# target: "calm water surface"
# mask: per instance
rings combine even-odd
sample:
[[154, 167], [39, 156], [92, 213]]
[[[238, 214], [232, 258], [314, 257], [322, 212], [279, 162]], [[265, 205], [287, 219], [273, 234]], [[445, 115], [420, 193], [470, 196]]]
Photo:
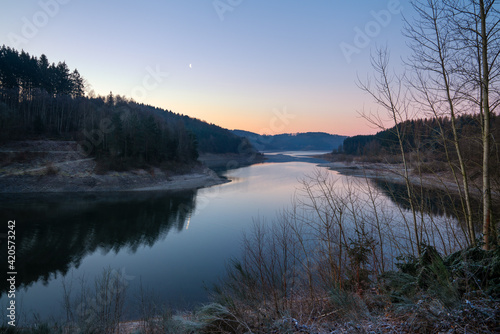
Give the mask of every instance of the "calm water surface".
[[[208, 300], [206, 288], [222, 276], [227, 259], [239, 256], [242, 233], [250, 229], [254, 220], [260, 217], [270, 220], [277, 216], [277, 211], [288, 206], [299, 184], [297, 180], [315, 171], [318, 160], [304, 160], [304, 153], [287, 152], [292, 161], [260, 164], [228, 171], [223, 174], [233, 182], [206, 189], [175, 193], [145, 193], [38, 196], [2, 196], [0, 206], [2, 221], [16, 219], [18, 290], [16, 298], [18, 313], [28, 320], [35, 314], [43, 318], [63, 316], [63, 281], [77, 295], [81, 279], [91, 283], [108, 267], [124, 274], [128, 285], [125, 311], [129, 318], [137, 317], [137, 303], [140, 287], [151, 292], [159, 302], [178, 308], [190, 308]], [[0, 303], [3, 317], [5, 312], [7, 284], [2, 282]], [[346, 178], [331, 171], [335, 178]], [[281, 157], [271, 161], [287, 161]], [[2, 238], [2, 250], [7, 248]]]

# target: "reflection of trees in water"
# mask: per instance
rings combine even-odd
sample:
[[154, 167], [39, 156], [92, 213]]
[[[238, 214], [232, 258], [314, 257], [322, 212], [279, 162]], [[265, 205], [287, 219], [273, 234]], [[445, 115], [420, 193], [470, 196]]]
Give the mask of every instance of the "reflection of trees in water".
[[[93, 195], [82, 197], [50, 197], [39, 200], [18, 198], [2, 201], [0, 207], [2, 221], [16, 219], [16, 256], [17, 286], [27, 286], [41, 279], [47, 281], [52, 275], [65, 274], [74, 266], [78, 267], [84, 257], [100, 249], [106, 252], [113, 251], [117, 252], [127, 246], [133, 253], [142, 245], [151, 246], [160, 239], [166, 236], [172, 227], [181, 232], [189, 215], [194, 211], [196, 191], [171, 194], [149, 193], [116, 195], [113, 199], [108, 195]], [[0, 290], [2, 294], [8, 290], [6, 280], [0, 286]], [[7, 249], [6, 239], [0, 239], [1, 249]], [[6, 252], [2, 252], [3, 263], [7, 263]]]
[[[464, 221], [464, 215], [460, 198], [459, 196], [439, 189], [423, 188], [414, 185], [412, 193], [414, 194], [414, 202], [417, 209], [423, 213], [435, 216], [439, 216], [457, 219], [462, 222]], [[408, 197], [408, 193], [405, 185], [378, 180], [372, 180], [373, 184], [379, 189], [397, 205], [407, 210], [411, 210]], [[480, 222], [481, 212], [481, 202], [476, 199], [472, 199], [472, 205], [474, 216], [474, 221]]]

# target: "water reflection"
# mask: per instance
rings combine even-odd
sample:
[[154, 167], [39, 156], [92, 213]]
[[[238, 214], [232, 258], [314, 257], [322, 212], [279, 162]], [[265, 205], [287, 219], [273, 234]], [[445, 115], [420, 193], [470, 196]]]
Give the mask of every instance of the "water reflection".
[[[424, 188], [414, 186], [412, 191], [414, 195], [417, 210], [423, 213], [431, 215], [457, 219], [461, 222], [465, 221], [461, 198], [457, 195], [440, 189]], [[379, 180], [372, 180], [373, 184], [397, 205], [407, 210], [411, 210], [406, 185]], [[478, 198], [471, 198], [471, 203], [473, 215], [473, 221], [481, 223], [482, 208], [482, 204]], [[500, 211], [494, 207], [494, 214], [498, 215]], [[476, 231], [479, 231], [479, 224], [478, 226]]]
[[[106, 253], [112, 251], [116, 253], [126, 248], [134, 254], [141, 245], [151, 246], [164, 237], [173, 229], [180, 231], [184, 229], [185, 223], [195, 208], [196, 191], [170, 193], [99, 194], [82, 196], [68, 195], [55, 195], [39, 197], [31, 196], [3, 196], [0, 200], [0, 219], [5, 222], [15, 216], [16, 222], [16, 255], [17, 287], [26, 287], [40, 280], [46, 283], [52, 275], [65, 274], [73, 267], [78, 267], [84, 257], [99, 250]], [[8, 290], [5, 279], [0, 286], [1, 296]], [[7, 240], [3, 237], [0, 241], [0, 249], [7, 249]], [[2, 252], [2, 262], [7, 263], [6, 252]], [[2, 224], [4, 229], [8, 224]]]

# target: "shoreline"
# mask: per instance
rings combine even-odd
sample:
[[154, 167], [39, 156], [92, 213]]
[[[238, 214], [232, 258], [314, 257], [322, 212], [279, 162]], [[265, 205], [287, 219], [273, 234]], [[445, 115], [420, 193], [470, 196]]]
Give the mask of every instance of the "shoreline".
[[[350, 162], [336, 161], [317, 165], [320, 167], [324, 167], [337, 172], [341, 175], [358, 177], [405, 185], [404, 172], [404, 168], [402, 164], [373, 163], [361, 162]], [[418, 175], [413, 168], [409, 168], [409, 180], [412, 185], [449, 192], [454, 195], [460, 195], [460, 191], [458, 186], [449, 172], [443, 172]], [[473, 198], [480, 199], [482, 195], [480, 186], [474, 184], [470, 184], [470, 193]], [[500, 193], [492, 191], [493, 200], [500, 200]]]
[[206, 166], [200, 165], [182, 167], [184, 171], [179, 173], [152, 167], [121, 172], [111, 171], [99, 173], [95, 159], [86, 156], [79, 150], [76, 142], [69, 141], [32, 140], [34, 141], [23, 141], [11, 142], [0, 147], [0, 194], [47, 193], [133, 192], [158, 191], [177, 191], [197, 189], [226, 183], [230, 181], [220, 177], [212, 170]]
[[164, 172], [157, 169], [153, 173], [142, 170], [137, 170], [130, 172], [109, 172], [103, 175], [92, 174], [84, 175], [5, 175], [0, 178], [0, 194], [7, 194], [61, 193], [124, 192], [169, 191], [177, 191], [190, 190], [208, 187], [231, 182], [220, 177], [214, 172], [207, 168], [198, 168], [189, 173], [171, 176]]
[[[351, 163], [338, 161], [318, 165], [324, 167], [346, 176], [351, 176], [370, 179], [374, 179], [387, 182], [401, 184], [405, 185], [404, 172], [404, 167], [400, 164], [370, 163]], [[452, 190], [454, 193], [459, 191], [457, 185], [451, 180], [445, 178], [441, 178], [437, 175], [425, 174], [421, 178], [410, 169], [409, 172], [409, 180], [412, 185], [436, 188], [443, 190]]]

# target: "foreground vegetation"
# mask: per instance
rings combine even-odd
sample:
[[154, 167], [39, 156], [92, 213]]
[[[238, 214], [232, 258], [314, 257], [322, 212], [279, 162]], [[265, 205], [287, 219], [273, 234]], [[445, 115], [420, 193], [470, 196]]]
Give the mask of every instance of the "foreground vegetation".
[[[219, 290], [217, 302], [205, 305], [194, 312], [175, 313], [171, 310], [146, 301], [151, 295], [137, 300], [137, 306], [143, 310], [143, 320], [139, 322], [127, 333], [444, 333], [497, 333], [500, 328], [499, 316], [500, 294], [500, 251], [488, 252], [478, 248], [472, 248], [454, 253], [442, 259], [432, 246], [427, 246], [422, 257], [398, 263], [399, 270], [386, 272], [378, 278], [378, 283], [371, 288], [355, 292], [350, 289], [325, 289], [311, 300], [306, 293], [297, 293], [293, 296], [273, 298], [281, 293], [282, 289], [275, 290], [266, 282], [246, 271], [237, 263], [233, 263], [232, 271], [237, 274], [225, 282], [233, 285], [223, 293]], [[124, 296], [124, 291], [117, 284], [115, 289], [107, 294], [107, 307], [95, 308], [78, 322], [54, 324], [40, 323], [26, 328], [0, 327], [2, 333], [42, 334], [57, 333], [117, 333], [119, 328], [126, 329], [125, 323], [119, 324], [120, 309], [115, 302]], [[253, 295], [242, 295], [241, 292], [264, 288], [264, 293], [270, 293], [267, 298]], [[107, 285], [112, 286], [108, 277], [113, 277], [108, 270], [100, 279], [108, 279]], [[105, 287], [101, 280], [98, 287], [104, 295]]]

